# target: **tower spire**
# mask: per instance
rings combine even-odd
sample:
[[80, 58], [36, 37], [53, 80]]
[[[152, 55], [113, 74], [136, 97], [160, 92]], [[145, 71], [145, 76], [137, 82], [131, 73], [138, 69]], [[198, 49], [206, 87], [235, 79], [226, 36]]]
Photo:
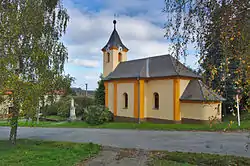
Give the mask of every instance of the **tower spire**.
[[117, 21], [115, 17], [113, 20], [113, 24], [114, 28], [108, 41], [106, 45], [102, 48], [103, 54], [103, 75], [104, 77], [108, 76], [111, 72], [113, 72], [119, 63], [127, 60], [127, 53], [129, 49], [123, 44], [118, 33], [116, 29], [116, 25]]
[[114, 30], [116, 30], [116, 24], [117, 22], [114, 18], [113, 22], [114, 26]]
[[111, 48], [121, 49], [127, 52], [128, 50], [128, 49], [122, 42], [118, 33], [116, 29], [116, 23], [117, 23], [116, 19], [113, 20], [114, 28], [114, 29], [107, 43], [102, 49], [102, 51], [106, 51]]

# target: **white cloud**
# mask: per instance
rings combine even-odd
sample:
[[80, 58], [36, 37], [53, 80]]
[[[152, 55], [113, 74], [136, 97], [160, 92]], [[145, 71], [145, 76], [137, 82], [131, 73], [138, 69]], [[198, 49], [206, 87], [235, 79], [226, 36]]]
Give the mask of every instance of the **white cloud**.
[[89, 72], [90, 71], [86, 72], [80, 72], [82, 71], [77, 72], [71, 71], [72, 72], [72, 76], [78, 79], [76, 80], [78, 81], [74, 81], [76, 82], [72, 84], [72, 87], [79, 87], [83, 89], [85, 89], [85, 85], [87, 82], [88, 86], [88, 89], [91, 90], [95, 90], [97, 86], [97, 83], [99, 79], [100, 73], [98, 71], [96, 72], [93, 71]]
[[[73, 9], [68, 9], [71, 17], [71, 20], [69, 25], [67, 34], [64, 39], [66, 41], [68, 48], [70, 57], [75, 58], [82, 58], [97, 59], [102, 63], [102, 55], [101, 48], [105, 45], [108, 40], [113, 29], [113, 23], [112, 25], [113, 16], [107, 12], [103, 12], [91, 14], [85, 12], [81, 12], [75, 8]], [[131, 57], [135, 58], [148, 56], [152, 54], [160, 54], [168, 52], [168, 43], [164, 42], [164, 31], [162, 28], [155, 25], [149, 21], [144, 20], [139, 17], [120, 16], [118, 20], [117, 27], [118, 32], [123, 42], [130, 50], [127, 57]]]
[[[77, 78], [76, 85], [84, 84], [82, 82], [90, 82], [92, 89], [96, 87], [100, 72], [102, 70], [102, 54], [101, 49], [107, 42], [113, 29], [113, 14], [118, 12], [119, 16], [117, 19], [117, 29], [124, 45], [125, 45], [130, 49], [128, 53], [128, 60], [165, 54], [169, 53], [170, 44], [164, 39], [164, 30], [162, 26], [164, 23], [164, 16], [161, 10], [164, 6], [164, 2], [158, 2], [157, 4], [155, 0], [107, 0], [103, 1], [97, 0], [92, 0], [100, 3], [103, 5], [103, 9], [95, 12], [89, 11], [87, 7], [77, 8], [68, 1], [67, 8], [70, 16], [70, 20], [66, 36], [62, 39], [64, 40], [69, 52], [69, 61], [71, 65], [87, 67], [89, 70], [77, 71], [70, 71], [70, 74]], [[91, 67], [91, 73], [89, 71]], [[75, 72], [80, 72], [81, 74], [77, 73]]]
[[80, 66], [94, 68], [94, 67], [98, 67], [99, 63], [99, 61], [91, 60], [76, 59], [71, 59], [70, 58], [69, 63]]

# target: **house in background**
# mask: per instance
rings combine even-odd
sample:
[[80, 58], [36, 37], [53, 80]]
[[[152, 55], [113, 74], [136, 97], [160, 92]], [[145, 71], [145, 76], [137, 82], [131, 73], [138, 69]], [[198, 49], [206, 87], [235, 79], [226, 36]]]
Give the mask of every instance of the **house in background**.
[[221, 119], [221, 104], [224, 99], [220, 96], [210, 90], [200, 79], [201, 77], [193, 72], [170, 55], [164, 55], [135, 60], [127, 61], [127, 54], [129, 50], [122, 42], [116, 29], [116, 22], [114, 19], [114, 29], [107, 43], [102, 49], [103, 55], [103, 74], [105, 78], [105, 105], [113, 112], [116, 121], [147, 121], [165, 123], [206, 123], [212, 118]]
[[0, 98], [1, 96], [0, 103], [0, 119], [3, 118], [9, 117], [8, 116], [9, 113], [10, 115], [10, 110], [13, 106], [12, 102], [9, 100], [9, 95], [13, 94], [12, 93], [11, 91], [7, 91], [5, 92], [2, 94], [1, 94]]
[[[10, 114], [10, 110], [13, 106], [12, 102], [10, 100], [10, 96], [8, 96], [12, 94], [12, 92], [11, 91], [7, 91], [1, 96], [3, 100], [0, 104], [0, 118], [8, 116]], [[48, 93], [45, 95], [44, 96], [44, 101], [40, 100], [39, 107], [40, 109], [42, 106], [51, 105], [52, 102], [58, 102], [65, 93], [63, 92], [65, 91], [56, 91], [55, 89], [55, 91]], [[22, 113], [22, 110], [21, 111]]]
[[51, 92], [50, 92], [45, 95], [44, 96], [44, 100], [40, 100], [39, 107], [41, 108], [42, 106], [51, 105], [52, 103], [56, 103], [56, 102], [60, 101], [61, 97], [66, 93], [62, 90], [55, 90]]
[[80, 89], [82, 88], [78, 88], [72, 87], [71, 89], [76, 96], [86, 96], [87, 95], [87, 97], [92, 98], [94, 98], [95, 94], [95, 91], [93, 90], [87, 90], [87, 92], [86, 94], [86, 90]]

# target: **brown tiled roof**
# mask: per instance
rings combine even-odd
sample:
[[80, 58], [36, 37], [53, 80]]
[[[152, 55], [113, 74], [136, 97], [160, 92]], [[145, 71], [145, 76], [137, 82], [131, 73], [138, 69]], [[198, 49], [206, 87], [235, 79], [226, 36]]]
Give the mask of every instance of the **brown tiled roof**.
[[65, 91], [61, 90], [55, 90], [51, 92], [46, 93], [49, 95], [53, 94], [56, 95], [64, 95], [65, 93]]
[[10, 95], [14, 92], [12, 90], [8, 89], [6, 90], [0, 94], [1, 95]]
[[122, 62], [117, 66], [115, 70], [108, 75], [105, 79], [106, 80], [125, 78], [138, 78], [136, 77], [145, 78], [168, 77], [175, 76], [179, 76], [195, 78], [200, 78], [200, 76], [196, 74], [170, 55], [160, 55], [162, 56], [158, 56], [141, 59]]
[[191, 80], [183, 93], [180, 99], [180, 100], [191, 101], [225, 101], [225, 99], [208, 88], [201, 80], [195, 79], [193, 80]]

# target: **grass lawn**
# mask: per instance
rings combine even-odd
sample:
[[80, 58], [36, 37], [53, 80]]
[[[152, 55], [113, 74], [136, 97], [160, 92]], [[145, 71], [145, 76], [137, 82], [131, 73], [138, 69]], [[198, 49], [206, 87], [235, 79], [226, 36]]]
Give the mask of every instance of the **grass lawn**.
[[47, 119], [50, 119], [60, 121], [65, 121], [67, 119], [56, 115], [52, 115], [50, 116], [46, 116]]
[[[92, 144], [73, 143], [61, 142], [40, 141], [34, 140], [17, 140], [17, 144], [18, 145], [14, 146], [7, 141], [0, 141], [0, 165], [3, 166], [69, 166], [76, 165], [91, 157], [95, 156], [101, 149], [100, 145]], [[219, 155], [200, 153], [169, 152], [161, 151], [163, 152], [158, 152], [150, 152], [148, 157], [149, 161], [149, 166], [209, 166], [213, 165], [220, 166], [231, 166], [235, 165], [244, 166], [250, 166], [250, 158], [239, 157], [233, 156]]]
[[75, 143], [55, 142], [40, 141], [28, 140], [17, 140], [17, 145], [15, 146], [11, 145], [8, 141], [0, 141], [0, 165], [3, 166], [59, 166], [63, 165], [64, 166], [71, 166], [76, 164], [98, 153], [100, 149], [100, 145], [90, 144], [79, 144]]
[[150, 165], [155, 166], [198, 166], [196, 165], [203, 166], [237, 166], [235, 165], [242, 166], [249, 166], [250, 164], [250, 158], [232, 156], [220, 155], [211, 154], [199, 153], [194, 153], [174, 152], [153, 152], [152, 155], [153, 160], [150, 163]]
[[[217, 124], [210, 126], [207, 124], [157, 124], [146, 122], [142, 122], [141, 124], [133, 123], [112, 122], [94, 126], [88, 124], [82, 121], [70, 122], [65, 121], [61, 122], [54, 122], [42, 121], [38, 124], [30, 122], [27, 122], [23, 120], [19, 121], [19, 126], [24, 127], [55, 127], [76, 128], [97, 128], [118, 129], [129, 129], [150, 130], [167, 130], [172, 131], [174, 130], [181, 131], [223, 131], [226, 129], [227, 131], [240, 130], [246, 130], [250, 131], [250, 114], [244, 114], [242, 117], [241, 125], [242, 126], [238, 127], [236, 117], [229, 116], [223, 123]], [[8, 122], [6, 121], [0, 121], [0, 126], [9, 126]], [[234, 121], [233, 122], [229, 127], [230, 121]], [[57, 118], [59, 117], [55, 117], [53, 118]]]
[[[19, 126], [26, 127], [55, 127], [76, 128], [99, 128], [120, 129], [130, 129], [151, 130], [170, 130], [186, 131], [190, 130], [197, 131], [222, 131], [226, 128], [228, 128], [227, 130], [231, 131], [234, 130], [250, 130], [250, 121], [248, 120], [246, 121], [242, 121], [240, 127], [237, 126], [237, 122], [234, 122], [229, 128], [228, 126], [229, 122], [224, 122], [220, 124], [214, 124], [211, 128], [209, 125], [205, 124], [155, 124], [146, 122], [140, 123], [142, 124], [132, 123], [127, 123], [115, 122], [107, 123], [100, 125], [92, 126], [84, 122], [79, 121], [73, 122], [41, 122], [37, 125], [36, 122], [32, 123], [28, 123], [24, 121], [19, 121]], [[9, 125], [7, 121], [0, 121], [0, 126], [7, 126]]]

